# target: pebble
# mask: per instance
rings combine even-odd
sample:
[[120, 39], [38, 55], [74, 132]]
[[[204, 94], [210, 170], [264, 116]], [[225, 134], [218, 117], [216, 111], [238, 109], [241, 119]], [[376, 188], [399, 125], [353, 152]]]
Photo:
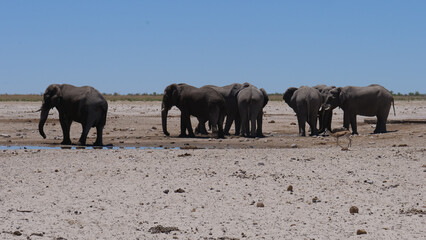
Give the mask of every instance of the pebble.
[[293, 186], [291, 185], [289, 185], [287, 189], [287, 191], [293, 192]]
[[366, 230], [362, 229], [358, 229], [357, 231], [357, 235], [367, 234]]
[[174, 191], [176, 193], [185, 193], [185, 190], [184, 190], [180, 188]]
[[291, 148], [298, 148], [297, 144], [293, 144], [292, 143]]
[[356, 213], [359, 213], [359, 211], [358, 207], [354, 206], [353, 205], [350, 209], [350, 212], [352, 215]]
[[259, 201], [256, 205], [256, 207], [263, 207], [261, 208], [265, 207], [264, 203], [260, 202]]

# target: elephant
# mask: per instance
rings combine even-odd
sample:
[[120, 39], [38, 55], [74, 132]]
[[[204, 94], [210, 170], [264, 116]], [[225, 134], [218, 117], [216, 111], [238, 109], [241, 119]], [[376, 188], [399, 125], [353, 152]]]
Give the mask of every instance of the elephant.
[[43, 128], [48, 116], [50, 109], [55, 107], [58, 111], [59, 115], [59, 119], [63, 134], [63, 140], [60, 144], [67, 145], [71, 145], [70, 134], [70, 128], [73, 121], [79, 122], [82, 126], [82, 131], [81, 136], [78, 142], [79, 145], [86, 145], [86, 141], [89, 130], [93, 127], [96, 127], [97, 133], [97, 137], [94, 145], [99, 146], [103, 145], [102, 137], [107, 115], [108, 107], [108, 103], [99, 91], [92, 87], [88, 86], [77, 87], [69, 84], [50, 84], [47, 88], [43, 96], [43, 103], [41, 109], [39, 128], [39, 132], [42, 137], [46, 138]]
[[[263, 113], [263, 109], [267, 104], [269, 100], [268, 94], [266, 92], [263, 88], [259, 89], [252, 85], [245, 82], [246, 87], [245, 87], [239, 91], [237, 96], [238, 110], [240, 115], [241, 123], [241, 131], [240, 135], [248, 137], [264, 137], [262, 130]], [[257, 122], [257, 128], [255, 127]]]
[[353, 135], [358, 134], [357, 128], [356, 117], [357, 115], [368, 116], [377, 116], [377, 121], [374, 133], [387, 133], [386, 124], [392, 103], [395, 115], [394, 99], [391, 93], [387, 89], [380, 85], [374, 84], [365, 87], [348, 86], [332, 89], [327, 96], [324, 106], [326, 109], [332, 109], [339, 107], [344, 111], [343, 121], [343, 127], [349, 130], [349, 125], [351, 125]]
[[[319, 111], [318, 117], [319, 123], [319, 132], [320, 134], [325, 132], [325, 130], [331, 131], [331, 126], [333, 113], [333, 109], [325, 110], [322, 106]], [[321, 93], [322, 101], [323, 102], [325, 102], [325, 100], [328, 94], [332, 89], [336, 88], [335, 86], [319, 85], [312, 87], [316, 89]]]
[[213, 126], [218, 128], [218, 138], [224, 138], [223, 125], [223, 116], [226, 111], [224, 98], [216, 91], [210, 88], [197, 88], [193, 86], [181, 83], [182, 84], [171, 84], [165, 88], [162, 103], [162, 108], [161, 112], [162, 118], [162, 125], [163, 131], [166, 136], [170, 135], [167, 129], [167, 119], [168, 111], [175, 105], [181, 112], [181, 125], [180, 123], [181, 131], [179, 137], [195, 137], [191, 124], [190, 117], [191, 115], [196, 117], [201, 122], [209, 121]]
[[[225, 99], [226, 111], [226, 120], [224, 130], [224, 135], [230, 135], [229, 132], [233, 122], [235, 121], [235, 135], [239, 136], [240, 132], [240, 118], [238, 110], [238, 105], [237, 96], [240, 90], [250, 85], [248, 83], [244, 84], [235, 83], [221, 87], [210, 85], [203, 86], [202, 88], [210, 88], [216, 91], [222, 95]], [[207, 132], [205, 128], [205, 124], [200, 122], [197, 129], [200, 133], [207, 134]]]
[[311, 132], [310, 136], [314, 136], [318, 135], [317, 122], [318, 113], [320, 108], [322, 104], [322, 100], [320, 92], [316, 89], [311, 87], [306, 86], [302, 86], [299, 88], [291, 87], [287, 89], [283, 96], [283, 100], [293, 109], [296, 114], [298, 120], [299, 132], [299, 136], [306, 136], [305, 127], [305, 122], [307, 122], [311, 128]]

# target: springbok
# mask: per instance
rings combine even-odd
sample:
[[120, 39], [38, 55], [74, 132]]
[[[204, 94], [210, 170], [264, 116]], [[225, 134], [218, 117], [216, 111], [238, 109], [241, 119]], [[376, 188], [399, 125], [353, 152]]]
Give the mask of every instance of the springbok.
[[[332, 131], [328, 131], [328, 129], [326, 129], [326, 133], [328, 132], [329, 134], [335, 138], [336, 138], [336, 141], [337, 145], [341, 147], [343, 151], [344, 150], [348, 150], [351, 145], [351, 133], [348, 129], [344, 128], [340, 128], [338, 129], [333, 129]], [[339, 144], [339, 138], [342, 138], [340, 137], [344, 137], [348, 139], [348, 143], [347, 146], [343, 146]]]

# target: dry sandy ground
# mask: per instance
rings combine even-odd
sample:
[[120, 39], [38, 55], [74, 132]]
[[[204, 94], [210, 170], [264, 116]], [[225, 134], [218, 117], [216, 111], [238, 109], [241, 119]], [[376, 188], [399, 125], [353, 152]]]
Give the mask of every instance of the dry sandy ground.
[[[178, 138], [179, 112], [175, 109], [170, 112], [169, 125], [170, 137], [165, 137], [161, 131], [160, 102], [125, 102], [111, 103], [103, 143], [121, 147], [178, 147], [187, 149], [31, 149], [4, 149], [4, 146], [25, 146], [58, 147], [62, 135], [55, 110], [45, 129], [48, 138], [44, 139], [38, 134], [37, 127], [39, 113], [35, 113], [42, 103], [7, 102], [0, 104], [0, 144], [4, 150], [0, 150], [0, 239], [245, 239], [426, 239], [426, 233], [426, 185], [426, 124], [388, 124], [388, 134], [371, 135], [372, 125], [363, 123], [364, 117], [358, 117], [360, 136], [354, 136], [349, 152], [340, 150], [332, 137], [297, 137], [296, 117], [290, 108], [282, 102], [270, 102], [265, 109], [264, 128], [266, 138], [254, 139], [231, 137], [221, 140], [209, 137], [189, 138]], [[396, 116], [391, 112], [390, 119], [426, 119], [426, 101], [402, 102], [395, 103]], [[342, 112], [337, 110], [332, 126], [340, 127], [342, 123]], [[74, 123], [71, 135], [74, 142], [78, 139], [81, 127]], [[356, 206], [360, 213], [350, 214], [351, 206]], [[95, 140], [93, 128], [88, 143]], [[357, 235], [357, 230], [365, 230], [366, 234]]]

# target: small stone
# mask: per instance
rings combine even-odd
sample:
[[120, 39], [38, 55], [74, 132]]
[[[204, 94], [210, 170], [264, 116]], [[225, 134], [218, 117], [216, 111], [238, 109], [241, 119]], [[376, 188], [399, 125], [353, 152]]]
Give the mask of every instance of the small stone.
[[354, 206], [353, 205], [350, 209], [350, 212], [352, 215], [356, 213], [359, 213], [359, 211], [358, 207]]
[[17, 236], [21, 236], [23, 234], [19, 231], [15, 231], [14, 233], [13, 231], [13, 235]]
[[358, 229], [357, 231], [357, 235], [360, 235], [367, 234], [366, 230], [362, 229]]
[[276, 123], [274, 122], [276, 121], [272, 120], [267, 123]]
[[289, 185], [287, 189], [287, 191], [293, 192], [293, 186], [291, 185]]
[[318, 197], [314, 197], [312, 200], [313, 203], [317, 203], [322, 201], [321, 200], [320, 201]]
[[174, 191], [176, 193], [185, 193], [185, 190], [184, 190], [180, 188]]
[[293, 144], [292, 143], [291, 148], [298, 148], [297, 144]]
[[163, 193], [168, 194], [169, 192], [168, 188], [167, 190], [164, 190]]
[[292, 122], [291, 121], [290, 125], [296, 125], [296, 123]]
[[256, 205], [256, 207], [263, 207], [261, 208], [265, 207], [264, 203], [260, 202], [259, 201]]

